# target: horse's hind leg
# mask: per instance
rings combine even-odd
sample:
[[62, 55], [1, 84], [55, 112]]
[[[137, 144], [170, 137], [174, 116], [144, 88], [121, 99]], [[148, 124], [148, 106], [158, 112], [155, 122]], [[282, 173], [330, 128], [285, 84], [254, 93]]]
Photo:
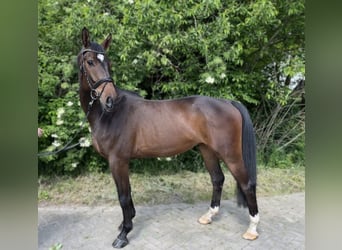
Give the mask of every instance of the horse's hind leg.
[[244, 165], [242, 158], [241, 160], [234, 161], [224, 160], [230, 171], [237, 182], [238, 188], [237, 186], [238, 205], [248, 206], [250, 218], [250, 224], [247, 230], [243, 235], [243, 239], [253, 240], [257, 238], [258, 236], [257, 230], [257, 226], [259, 222], [259, 216], [256, 195], [256, 187], [255, 183], [251, 183], [246, 169]]
[[219, 164], [219, 160], [216, 155], [214, 151], [207, 146], [202, 143], [199, 147], [201, 153], [207, 169], [210, 175], [213, 186], [213, 190], [211, 204], [209, 208], [208, 212], [201, 216], [198, 221], [202, 224], [208, 224], [212, 222], [212, 217], [217, 214], [219, 210], [222, 190], [223, 184], [225, 178], [223, 173]]

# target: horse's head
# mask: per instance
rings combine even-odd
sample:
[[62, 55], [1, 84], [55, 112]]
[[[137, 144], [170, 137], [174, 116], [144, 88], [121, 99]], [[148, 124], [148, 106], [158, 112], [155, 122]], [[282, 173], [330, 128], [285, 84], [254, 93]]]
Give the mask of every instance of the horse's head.
[[110, 111], [113, 107], [115, 99], [117, 95], [114, 84], [111, 74], [110, 63], [105, 53], [110, 45], [112, 39], [111, 34], [103, 41], [101, 45], [97, 43], [90, 41], [89, 31], [85, 28], [83, 28], [82, 33], [82, 42], [83, 46], [77, 58], [78, 64], [80, 70], [79, 74], [80, 82], [80, 91], [89, 91], [91, 97], [93, 101], [99, 100], [102, 106], [105, 110]]

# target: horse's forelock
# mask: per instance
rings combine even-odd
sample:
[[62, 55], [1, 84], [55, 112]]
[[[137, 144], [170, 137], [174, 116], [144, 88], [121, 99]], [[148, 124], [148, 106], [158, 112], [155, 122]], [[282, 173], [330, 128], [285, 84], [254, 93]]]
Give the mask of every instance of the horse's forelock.
[[99, 44], [95, 42], [91, 42], [90, 50], [91, 49], [95, 51], [98, 51], [104, 53], [105, 53], [104, 48]]

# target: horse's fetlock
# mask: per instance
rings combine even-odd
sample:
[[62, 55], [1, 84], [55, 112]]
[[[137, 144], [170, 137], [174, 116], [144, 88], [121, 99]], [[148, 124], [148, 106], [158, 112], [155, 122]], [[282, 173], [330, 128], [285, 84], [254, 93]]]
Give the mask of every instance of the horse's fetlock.
[[128, 223], [124, 223], [123, 228], [123, 230], [127, 233], [129, 233], [133, 228], [133, 223], [131, 222], [126, 222]]

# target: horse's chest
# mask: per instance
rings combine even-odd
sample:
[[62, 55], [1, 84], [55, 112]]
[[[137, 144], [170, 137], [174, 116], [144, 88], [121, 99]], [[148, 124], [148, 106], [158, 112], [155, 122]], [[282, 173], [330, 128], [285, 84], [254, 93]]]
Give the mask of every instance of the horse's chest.
[[93, 134], [92, 139], [93, 146], [95, 149], [101, 156], [106, 157], [107, 154], [105, 150], [104, 149], [103, 145], [100, 144], [99, 141], [96, 136], [95, 137]]

